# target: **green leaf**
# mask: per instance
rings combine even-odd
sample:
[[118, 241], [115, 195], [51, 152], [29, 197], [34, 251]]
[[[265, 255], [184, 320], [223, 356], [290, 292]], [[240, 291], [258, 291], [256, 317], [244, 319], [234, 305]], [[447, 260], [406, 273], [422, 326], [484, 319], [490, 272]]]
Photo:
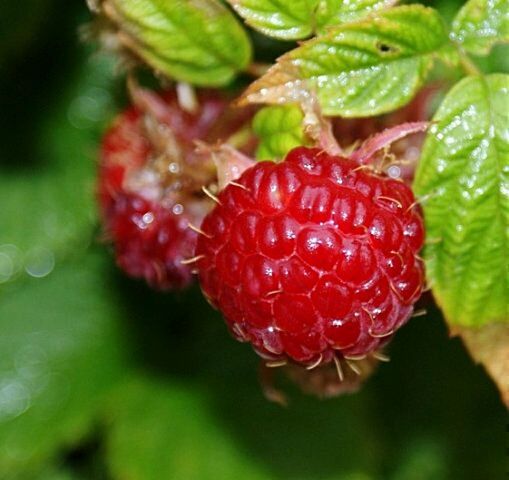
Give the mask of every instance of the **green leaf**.
[[243, 70], [251, 61], [251, 44], [243, 28], [228, 9], [216, 0], [104, 0], [103, 7], [104, 12], [116, 25], [120, 32], [118, 38], [121, 43], [147, 63], [159, 73], [175, 79], [203, 86], [218, 86], [228, 84], [237, 72]]
[[291, 2], [283, 0], [227, 0], [237, 12], [251, 26], [265, 35], [276, 38], [286, 40], [302, 39], [310, 36], [317, 31], [323, 34], [330, 28], [341, 24], [358, 20], [374, 12], [395, 4], [398, 0], [352, 0], [348, 1], [328, 0], [295, 0]]
[[[254, 370], [241, 372], [231, 384], [232, 370], [223, 363], [217, 366], [215, 381], [213, 372], [200, 380], [200, 386], [192, 386], [189, 379], [185, 382], [152, 377], [145, 372], [123, 385], [110, 400], [108, 415], [110, 426], [106, 443], [106, 460], [113, 479], [156, 480], [169, 478], [192, 480], [214, 479], [229, 480], [271, 480], [297, 478], [304, 480], [346, 480], [379, 478], [374, 474], [378, 452], [367, 408], [369, 402], [351, 397], [327, 403], [321, 403], [312, 398], [296, 398], [287, 410], [266, 401], [259, 390]], [[372, 453], [367, 460], [364, 452], [369, 448]], [[217, 355], [216, 351], [210, 357], [215, 364]], [[317, 440], [310, 443], [309, 434]]]
[[325, 115], [340, 115], [346, 117], [372, 116], [393, 110], [407, 103], [422, 85], [436, 56], [450, 57], [453, 50], [443, 21], [435, 10], [417, 5], [410, 5], [387, 10], [367, 20], [341, 26], [332, 30], [327, 34], [307, 42], [285, 55], [262, 77], [251, 85], [242, 97], [245, 103], [293, 103], [310, 91], [315, 91]]
[[397, 3], [399, 0], [353, 0], [349, 1], [327, 0], [320, 0], [316, 13], [316, 27], [319, 33], [324, 33], [332, 27], [337, 26], [343, 23], [352, 22], [363, 18], [375, 12], [389, 7]]
[[476, 55], [487, 55], [493, 46], [497, 43], [509, 42], [509, 2], [506, 0], [469, 0], [459, 12], [453, 22], [453, 27], [452, 38], [464, 46], [466, 50]]
[[8, 480], [85, 480], [85, 478], [72, 470], [68, 465], [64, 466], [57, 463], [57, 465], [52, 465], [46, 466], [41, 470], [33, 472], [20, 471], [13, 475], [8, 477]]
[[114, 478], [136, 480], [159, 480], [163, 478], [171, 478], [191, 480], [201, 480], [205, 478], [230, 479], [267, 479], [267, 473], [258, 467], [248, 453], [243, 453], [217, 424], [203, 394], [178, 385], [148, 378], [146, 374], [123, 387], [112, 400], [110, 415], [111, 426], [107, 443], [107, 460]]
[[116, 327], [120, 314], [107, 288], [101, 258], [95, 255], [88, 255], [82, 261], [59, 268], [44, 279], [32, 279], [27, 284], [8, 295], [3, 296], [0, 303], [0, 349], [2, 353], [0, 360], [0, 476], [40, 465], [65, 444], [72, 444], [83, 438], [92, 426], [100, 400], [123, 374], [122, 342]]
[[245, 19], [248, 24], [265, 35], [285, 40], [298, 39], [304, 38], [309, 36], [313, 33], [314, 27], [314, 13], [320, 0], [294, 0], [291, 2], [284, 0], [227, 0], [237, 12], [240, 15]]
[[282, 159], [288, 151], [297, 146], [306, 144], [307, 140], [304, 134], [303, 127], [303, 120], [304, 116], [300, 108], [296, 105], [284, 105], [282, 106], [271, 106], [261, 109], [256, 115], [253, 120], [253, 128], [254, 132], [260, 139], [256, 155], [258, 159], [265, 160], [271, 160]]
[[435, 124], [427, 136], [415, 183], [416, 193], [429, 197], [424, 204], [424, 209], [428, 241], [425, 251], [428, 279], [449, 323], [465, 326], [479, 326], [493, 322], [509, 322], [509, 75], [495, 74], [487, 77], [476, 76], [464, 79], [450, 91], [435, 116]]
[[112, 83], [113, 62], [110, 57], [96, 56], [79, 73], [77, 78], [71, 78], [69, 91], [60, 92], [58, 103], [51, 107], [46, 107], [41, 121], [32, 113], [27, 114], [34, 124], [27, 124], [26, 137], [26, 147], [15, 142], [10, 152], [9, 131], [0, 133], [5, 154], [0, 165], [0, 274], [0, 284], [30, 275], [41, 276], [50, 271], [53, 265], [69, 255], [84, 251], [91, 240], [95, 223], [95, 211], [94, 188], [96, 165], [97, 137], [106, 117], [111, 115], [113, 103], [107, 89]]

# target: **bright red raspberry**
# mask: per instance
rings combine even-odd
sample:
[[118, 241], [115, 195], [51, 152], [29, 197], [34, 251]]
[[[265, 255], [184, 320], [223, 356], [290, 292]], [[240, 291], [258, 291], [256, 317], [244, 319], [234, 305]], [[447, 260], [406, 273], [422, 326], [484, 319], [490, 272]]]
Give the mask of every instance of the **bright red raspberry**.
[[197, 234], [188, 225], [199, 225], [210, 208], [210, 202], [200, 190], [214, 175], [213, 165], [195, 152], [195, 140], [215, 141], [219, 139], [226, 140], [242, 126], [249, 117], [244, 113], [233, 114], [228, 111], [229, 99], [212, 92], [200, 92], [196, 111], [191, 113], [182, 109], [175, 94], [171, 91], [160, 95], [140, 90], [146, 109], [131, 107], [118, 117], [103, 139], [99, 172], [98, 196], [105, 233], [114, 246], [118, 265], [131, 277], [145, 279], [150, 286], [159, 289], [181, 288], [190, 283], [192, 266], [185, 261], [194, 255]]
[[423, 265], [417, 254], [423, 243], [423, 224], [411, 190], [402, 182], [377, 173], [348, 159], [332, 156], [316, 148], [298, 147], [290, 152], [282, 163], [261, 162], [246, 170], [237, 181], [226, 186], [219, 196], [219, 203], [205, 218], [197, 245], [200, 282], [205, 295], [223, 314], [233, 335], [241, 341], [249, 342], [263, 358], [276, 361], [289, 359], [306, 365], [326, 363], [334, 359], [362, 357], [378, 349], [408, 320], [423, 288]]

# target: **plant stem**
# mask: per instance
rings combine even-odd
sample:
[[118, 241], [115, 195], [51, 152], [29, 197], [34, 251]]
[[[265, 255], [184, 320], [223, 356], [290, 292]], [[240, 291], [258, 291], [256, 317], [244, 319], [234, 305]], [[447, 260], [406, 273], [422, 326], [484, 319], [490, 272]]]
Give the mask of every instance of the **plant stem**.
[[461, 65], [466, 73], [469, 75], [481, 75], [482, 73], [478, 67], [465, 52], [461, 49], [459, 49], [459, 54]]

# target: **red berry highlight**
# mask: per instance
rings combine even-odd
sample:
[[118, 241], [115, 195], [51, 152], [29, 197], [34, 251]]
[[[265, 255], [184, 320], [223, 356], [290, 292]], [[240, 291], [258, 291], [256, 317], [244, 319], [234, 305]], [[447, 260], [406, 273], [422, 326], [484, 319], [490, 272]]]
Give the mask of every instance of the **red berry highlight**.
[[261, 356], [272, 361], [290, 360], [305, 365], [317, 365], [343, 358], [362, 357], [379, 349], [410, 317], [423, 288], [423, 265], [417, 254], [423, 243], [422, 219], [410, 188], [403, 183], [360, 166], [351, 159], [332, 156], [316, 148], [299, 147], [291, 151], [282, 163], [261, 162], [248, 169], [233, 183], [228, 184], [219, 195], [219, 203], [206, 217], [201, 228], [204, 234], [199, 236], [196, 249], [201, 287], [208, 299], [222, 312], [231, 331], [237, 339], [250, 343]]

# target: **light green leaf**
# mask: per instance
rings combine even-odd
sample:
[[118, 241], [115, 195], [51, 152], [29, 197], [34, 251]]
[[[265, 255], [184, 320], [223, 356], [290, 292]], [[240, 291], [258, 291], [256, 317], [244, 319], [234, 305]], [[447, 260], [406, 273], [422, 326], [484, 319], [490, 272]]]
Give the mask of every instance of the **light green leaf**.
[[284, 158], [288, 151], [297, 146], [306, 144], [307, 140], [304, 134], [303, 127], [303, 120], [304, 116], [300, 108], [296, 105], [285, 105], [281, 106], [271, 106], [261, 109], [256, 115], [253, 120], [253, 128], [254, 132], [260, 139], [256, 155], [259, 160], [275, 160]]
[[227, 0], [237, 12], [240, 15], [245, 19], [248, 24], [265, 35], [286, 40], [306, 38], [311, 35], [314, 29], [314, 16], [319, 0], [294, 0], [290, 2], [283, 0]]
[[337, 26], [341, 24], [358, 20], [377, 11], [387, 8], [398, 3], [398, 0], [353, 0], [349, 1], [339, 0], [320, 0], [316, 13], [316, 27], [319, 33], [323, 33], [332, 27]]
[[450, 57], [452, 49], [444, 23], [436, 10], [417, 5], [394, 8], [378, 14], [367, 20], [341, 26], [332, 30], [327, 34], [307, 42], [285, 55], [262, 77], [251, 85], [242, 97], [245, 103], [293, 103], [310, 91], [315, 91], [323, 111], [327, 115], [340, 115], [346, 117], [372, 116], [393, 110], [407, 103], [423, 84], [436, 56]]
[[45, 279], [32, 279], [21, 288], [2, 297], [0, 304], [0, 426], [0, 477], [4, 479], [7, 474], [40, 465], [64, 445], [70, 445], [82, 439], [92, 426], [99, 403], [103, 397], [122, 375], [122, 342], [116, 327], [120, 315], [105, 281], [101, 258], [95, 255], [87, 255], [80, 263], [72, 262], [56, 270]]
[[297, 0], [290, 2], [283, 0], [227, 0], [237, 12], [241, 16], [245, 19], [246, 23], [267, 36], [285, 40], [303, 39], [312, 35], [316, 31], [322, 33], [335, 26], [360, 19], [374, 12], [395, 4], [398, 0]]
[[509, 4], [508, 0], [469, 0], [460, 11], [453, 22], [453, 29], [452, 38], [464, 46], [467, 51], [477, 55], [487, 55], [493, 46], [497, 43], [509, 42]]
[[487, 77], [468, 77], [455, 86], [446, 97], [435, 117], [436, 124], [431, 129], [424, 146], [415, 184], [417, 194], [430, 197], [423, 203], [428, 237], [425, 253], [428, 279], [449, 323], [453, 325], [479, 326], [493, 322], [509, 322], [509, 75], [495, 74]]
[[104, 0], [103, 9], [108, 18], [115, 23], [119, 31], [118, 39], [125, 47], [133, 52], [159, 73], [178, 80], [204, 86], [218, 86], [228, 84], [237, 72], [242, 70], [249, 64], [251, 57], [251, 47], [249, 39], [243, 28], [228, 9], [216, 0]]

